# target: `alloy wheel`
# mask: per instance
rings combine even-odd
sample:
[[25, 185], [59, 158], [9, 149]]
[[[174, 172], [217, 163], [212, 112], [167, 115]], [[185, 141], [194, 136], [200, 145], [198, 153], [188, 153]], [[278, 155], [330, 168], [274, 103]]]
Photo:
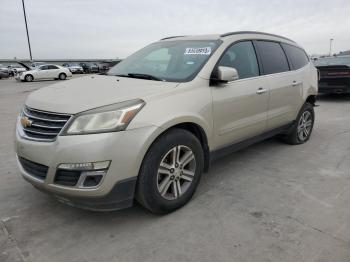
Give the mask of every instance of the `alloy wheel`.
[[297, 133], [299, 140], [303, 142], [304, 141], [310, 136], [312, 127], [312, 115], [309, 111], [305, 111], [302, 115], [299, 120], [297, 131]]
[[173, 200], [177, 199], [183, 195], [188, 189], [193, 181], [196, 169], [196, 162], [194, 154], [190, 148], [186, 146], [182, 145], [178, 145], [169, 150], [162, 159], [160, 165], [158, 169], [157, 178], [157, 187], [158, 191], [162, 197], [168, 200]]

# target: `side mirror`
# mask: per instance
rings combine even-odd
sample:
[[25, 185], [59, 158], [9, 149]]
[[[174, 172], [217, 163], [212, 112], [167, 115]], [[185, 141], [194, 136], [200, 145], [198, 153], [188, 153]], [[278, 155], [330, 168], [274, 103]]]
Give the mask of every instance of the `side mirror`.
[[219, 66], [217, 70], [217, 78], [218, 82], [225, 83], [226, 83], [240, 79], [237, 71], [235, 68], [229, 67]]

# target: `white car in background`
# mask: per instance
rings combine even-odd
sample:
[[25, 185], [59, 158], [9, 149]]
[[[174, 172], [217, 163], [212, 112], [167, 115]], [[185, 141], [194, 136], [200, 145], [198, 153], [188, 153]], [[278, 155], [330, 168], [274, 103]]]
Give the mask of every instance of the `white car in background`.
[[48, 64], [44, 64], [46, 65], [41, 65], [34, 69], [32, 69], [28, 68], [28, 71], [23, 72], [16, 75], [16, 80], [30, 82], [34, 80], [55, 79], [64, 80], [73, 76], [69, 69], [58, 65]]

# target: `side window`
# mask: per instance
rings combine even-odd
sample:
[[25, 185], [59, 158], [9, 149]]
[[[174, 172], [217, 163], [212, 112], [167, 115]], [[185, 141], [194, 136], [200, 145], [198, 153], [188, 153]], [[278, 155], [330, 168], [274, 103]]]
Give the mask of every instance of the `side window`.
[[253, 45], [251, 41], [244, 41], [233, 45], [227, 49], [222, 57], [219, 62], [218, 66], [232, 67], [236, 69], [238, 73], [240, 79], [258, 76], [259, 74], [259, 69], [255, 52]]
[[48, 68], [48, 69], [52, 70], [50, 69], [58, 69], [57, 66], [51, 65], [49, 65]]
[[270, 74], [278, 73], [282, 72], [289, 71], [289, 67], [287, 59], [285, 54], [280, 44], [276, 42], [264, 41], [256, 41], [259, 53], [260, 59], [261, 57], [263, 68], [263, 72], [265, 75]]
[[45, 66], [40, 66], [39, 69], [42, 70], [47, 70], [48, 68], [48, 66], [44, 65]]
[[301, 68], [308, 64], [309, 60], [305, 52], [301, 49], [297, 47], [287, 44], [282, 44], [283, 47], [290, 62], [291, 62], [293, 70], [296, 70]]

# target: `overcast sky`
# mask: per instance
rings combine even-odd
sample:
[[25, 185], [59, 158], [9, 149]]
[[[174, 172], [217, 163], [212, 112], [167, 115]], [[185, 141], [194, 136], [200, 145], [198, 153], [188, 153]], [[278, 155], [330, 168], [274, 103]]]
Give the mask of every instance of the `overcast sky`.
[[[334, 38], [334, 52], [350, 50], [350, 0], [208, 0], [184, 0], [180, 1], [152, 0], [145, 1], [119, 0], [25, 0], [30, 37], [34, 59], [63, 58], [123, 58], [140, 48], [163, 37], [174, 35], [181, 35], [222, 33], [241, 30], [252, 30], [261, 31], [283, 35], [294, 40], [304, 47], [308, 53], [312, 54], [316, 53], [320, 54], [329, 52], [329, 39]], [[0, 0], [0, 59], [11, 58], [29, 58], [21, 0]]]

